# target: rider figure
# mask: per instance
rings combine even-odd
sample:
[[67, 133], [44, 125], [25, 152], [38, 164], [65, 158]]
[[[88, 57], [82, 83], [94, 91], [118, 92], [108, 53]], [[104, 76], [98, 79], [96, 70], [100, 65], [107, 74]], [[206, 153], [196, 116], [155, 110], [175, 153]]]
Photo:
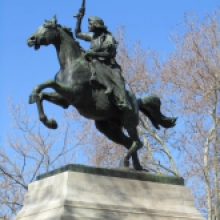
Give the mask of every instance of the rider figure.
[[89, 31], [94, 33], [85, 33], [81, 32], [81, 22], [84, 15], [84, 11], [83, 13], [82, 9], [77, 17], [77, 22], [75, 32], [76, 37], [82, 39], [86, 41], [90, 41], [91, 43], [90, 50], [86, 51], [84, 55], [86, 59], [90, 61], [90, 65], [92, 70], [92, 75], [90, 79], [90, 83], [94, 86], [98, 84], [104, 85], [106, 89], [105, 93], [108, 94], [113, 93], [117, 107], [123, 111], [132, 109], [127, 99], [124, 79], [122, 75], [122, 71], [120, 65], [116, 62], [115, 57], [116, 55], [117, 43], [115, 39], [104, 24], [103, 20], [101, 18], [94, 16], [88, 19], [89, 24], [88, 27]]

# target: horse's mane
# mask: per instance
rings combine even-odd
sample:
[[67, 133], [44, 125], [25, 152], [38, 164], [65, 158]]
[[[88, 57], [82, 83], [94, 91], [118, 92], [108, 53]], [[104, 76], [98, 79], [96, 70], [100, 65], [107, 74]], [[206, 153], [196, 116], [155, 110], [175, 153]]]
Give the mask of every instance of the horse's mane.
[[75, 39], [71, 28], [69, 28], [69, 27], [58, 24], [57, 25], [57, 20], [55, 15], [53, 19], [54, 20], [45, 20], [45, 22], [44, 27], [51, 28], [60, 28], [72, 38], [78, 45], [81, 50], [84, 51], [84, 49], [80, 46], [79, 42]]
[[65, 26], [58, 25], [61, 27], [59, 28], [61, 28], [70, 36], [75, 40], [74, 36], [73, 35], [72, 29]]
[[57, 27], [62, 29], [70, 36], [74, 39], [73, 32], [72, 34], [72, 29], [65, 26], [63, 26], [54, 22], [54, 20], [50, 21], [52, 20], [45, 20], [45, 22], [44, 27], [51, 28], [57, 28]]

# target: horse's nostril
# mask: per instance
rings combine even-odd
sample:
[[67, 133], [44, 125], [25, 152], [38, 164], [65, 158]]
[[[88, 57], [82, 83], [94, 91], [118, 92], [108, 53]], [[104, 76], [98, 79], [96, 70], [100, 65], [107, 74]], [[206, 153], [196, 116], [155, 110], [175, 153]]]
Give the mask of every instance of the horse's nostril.
[[30, 40], [34, 41], [36, 39], [33, 35], [31, 38], [30, 36]]

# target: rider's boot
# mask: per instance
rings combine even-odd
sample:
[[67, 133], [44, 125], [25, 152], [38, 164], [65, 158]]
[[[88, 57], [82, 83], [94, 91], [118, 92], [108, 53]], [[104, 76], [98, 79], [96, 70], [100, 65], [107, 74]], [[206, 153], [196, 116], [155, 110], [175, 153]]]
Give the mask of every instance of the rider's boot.
[[124, 101], [120, 101], [117, 106], [118, 106], [118, 108], [122, 111], [126, 112], [130, 110], [132, 110], [131, 106]]
[[106, 91], [105, 89], [105, 94], [109, 95], [110, 94], [111, 94], [113, 90], [111, 89], [113, 88], [107, 87]]
[[[120, 99], [118, 100], [116, 104], [118, 108], [122, 111], [126, 113], [132, 110], [132, 108], [129, 102], [128, 103], [126, 92], [122, 92], [121, 96], [120, 94]], [[125, 95], [122, 95], [123, 94]]]

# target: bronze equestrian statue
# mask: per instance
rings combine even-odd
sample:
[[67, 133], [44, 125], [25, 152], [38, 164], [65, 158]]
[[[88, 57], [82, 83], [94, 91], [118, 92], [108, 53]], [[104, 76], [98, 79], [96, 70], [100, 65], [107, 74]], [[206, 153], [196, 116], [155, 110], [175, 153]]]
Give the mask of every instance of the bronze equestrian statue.
[[[158, 130], [160, 125], [165, 128], [170, 128], [175, 125], [176, 119], [164, 116], [160, 111], [160, 99], [154, 95], [143, 97], [137, 100], [135, 95], [130, 92], [125, 90], [124, 82], [121, 69], [115, 60], [117, 43], [111, 33], [107, 31], [107, 28], [99, 17], [91, 17], [89, 21], [89, 30], [94, 33], [82, 33], [80, 29], [80, 24], [84, 12], [82, 9], [77, 16], [77, 23], [75, 31], [76, 36], [82, 39], [91, 41], [91, 47], [86, 53], [75, 39], [70, 28], [58, 24], [55, 15], [52, 21], [47, 21], [41, 26], [28, 38], [27, 43], [30, 47], [34, 46], [35, 50], [39, 49], [41, 45], [45, 45], [54, 44], [60, 65], [60, 70], [56, 73], [55, 78], [47, 81], [39, 85], [35, 86], [29, 98], [29, 104], [36, 103], [38, 110], [40, 120], [49, 128], [56, 129], [57, 125], [56, 121], [52, 119], [48, 119], [44, 112], [42, 101], [46, 100], [62, 107], [65, 109], [71, 105], [75, 107], [82, 116], [94, 120], [97, 129], [112, 141], [123, 146], [128, 149], [121, 162], [122, 167], [129, 167], [129, 159], [132, 158], [133, 165], [134, 169], [139, 170], [143, 169], [139, 161], [137, 152], [142, 146], [138, 133], [137, 128], [139, 121], [139, 110], [146, 115]], [[56, 92], [41, 92], [46, 88], [52, 88]], [[128, 135], [125, 135], [122, 128], [127, 130]]]

